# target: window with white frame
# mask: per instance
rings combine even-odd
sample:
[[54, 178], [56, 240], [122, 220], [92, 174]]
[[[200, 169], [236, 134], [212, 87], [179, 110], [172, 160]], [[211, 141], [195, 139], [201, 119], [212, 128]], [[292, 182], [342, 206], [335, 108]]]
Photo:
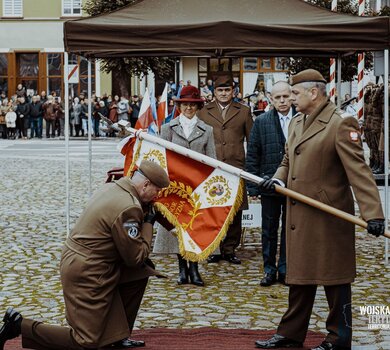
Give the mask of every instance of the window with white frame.
[[81, 6], [82, 0], [62, 0], [62, 15], [65, 16], [80, 16], [81, 14]]
[[23, 0], [4, 0], [3, 3], [3, 16], [6, 17], [22, 17], [23, 15]]

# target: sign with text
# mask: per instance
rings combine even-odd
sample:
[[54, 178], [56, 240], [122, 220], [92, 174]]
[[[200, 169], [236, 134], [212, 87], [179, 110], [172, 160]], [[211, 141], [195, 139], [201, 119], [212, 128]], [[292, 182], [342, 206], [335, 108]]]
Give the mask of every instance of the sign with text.
[[242, 215], [242, 227], [245, 228], [256, 228], [261, 227], [261, 204], [259, 203], [249, 203], [249, 207], [248, 210], [243, 210]]

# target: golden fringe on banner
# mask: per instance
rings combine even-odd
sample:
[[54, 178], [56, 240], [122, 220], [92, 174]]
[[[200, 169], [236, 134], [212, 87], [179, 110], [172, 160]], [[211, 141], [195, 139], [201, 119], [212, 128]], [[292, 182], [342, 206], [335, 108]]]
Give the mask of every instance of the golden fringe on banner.
[[[235, 216], [242, 204], [244, 195], [245, 183], [243, 179], [241, 178], [235, 201], [229, 212], [229, 213], [220, 231], [212, 243], [203, 251], [199, 254], [185, 251], [184, 244], [182, 236], [184, 232], [183, 228], [176, 217], [161, 203], [154, 203], [155, 208], [173, 225], [174, 225], [177, 231], [177, 236], [179, 243], [179, 250], [184, 259], [196, 262], [200, 262], [206, 260], [219, 246], [226, 235], [227, 231]], [[131, 165], [126, 175], [127, 176], [131, 176], [132, 172], [134, 171], [135, 165], [140, 155], [142, 141], [138, 140], [134, 147], [138, 146], [133, 157]]]
[[220, 231], [214, 240], [205, 250], [198, 254], [191, 252], [185, 251], [184, 243], [182, 237], [183, 233], [183, 228], [176, 217], [161, 203], [155, 203], [155, 206], [160, 213], [173, 225], [174, 225], [177, 231], [177, 236], [179, 243], [179, 250], [184, 259], [196, 262], [200, 262], [206, 260], [219, 246], [221, 242], [226, 235], [228, 229], [241, 205], [243, 201], [243, 196], [245, 185], [244, 180], [240, 178], [240, 182], [236, 198], [234, 204], [231, 208], [227, 217]]

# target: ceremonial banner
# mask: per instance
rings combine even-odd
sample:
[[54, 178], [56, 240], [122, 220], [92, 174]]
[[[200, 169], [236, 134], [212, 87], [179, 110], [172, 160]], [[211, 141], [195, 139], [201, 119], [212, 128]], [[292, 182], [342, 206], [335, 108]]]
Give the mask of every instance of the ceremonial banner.
[[176, 229], [180, 253], [184, 258], [193, 261], [201, 261], [206, 259], [219, 245], [242, 202], [244, 191], [244, 184], [242, 179], [238, 176], [202, 163], [169, 150], [164, 147], [145, 140], [135, 140], [133, 136], [120, 151], [126, 156], [124, 174], [130, 177], [144, 159], [156, 162], [166, 170], [170, 179], [170, 186], [161, 191], [155, 203], [156, 208]]

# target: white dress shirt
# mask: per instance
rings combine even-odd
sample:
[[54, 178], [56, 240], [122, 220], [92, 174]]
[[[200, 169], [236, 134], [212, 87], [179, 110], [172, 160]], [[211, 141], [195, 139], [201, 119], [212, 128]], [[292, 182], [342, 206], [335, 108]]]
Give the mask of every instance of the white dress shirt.
[[280, 122], [281, 127], [286, 140], [288, 139], [288, 128], [292, 118], [292, 110], [290, 107], [289, 113], [285, 116], [282, 114], [278, 112], [278, 114]]

